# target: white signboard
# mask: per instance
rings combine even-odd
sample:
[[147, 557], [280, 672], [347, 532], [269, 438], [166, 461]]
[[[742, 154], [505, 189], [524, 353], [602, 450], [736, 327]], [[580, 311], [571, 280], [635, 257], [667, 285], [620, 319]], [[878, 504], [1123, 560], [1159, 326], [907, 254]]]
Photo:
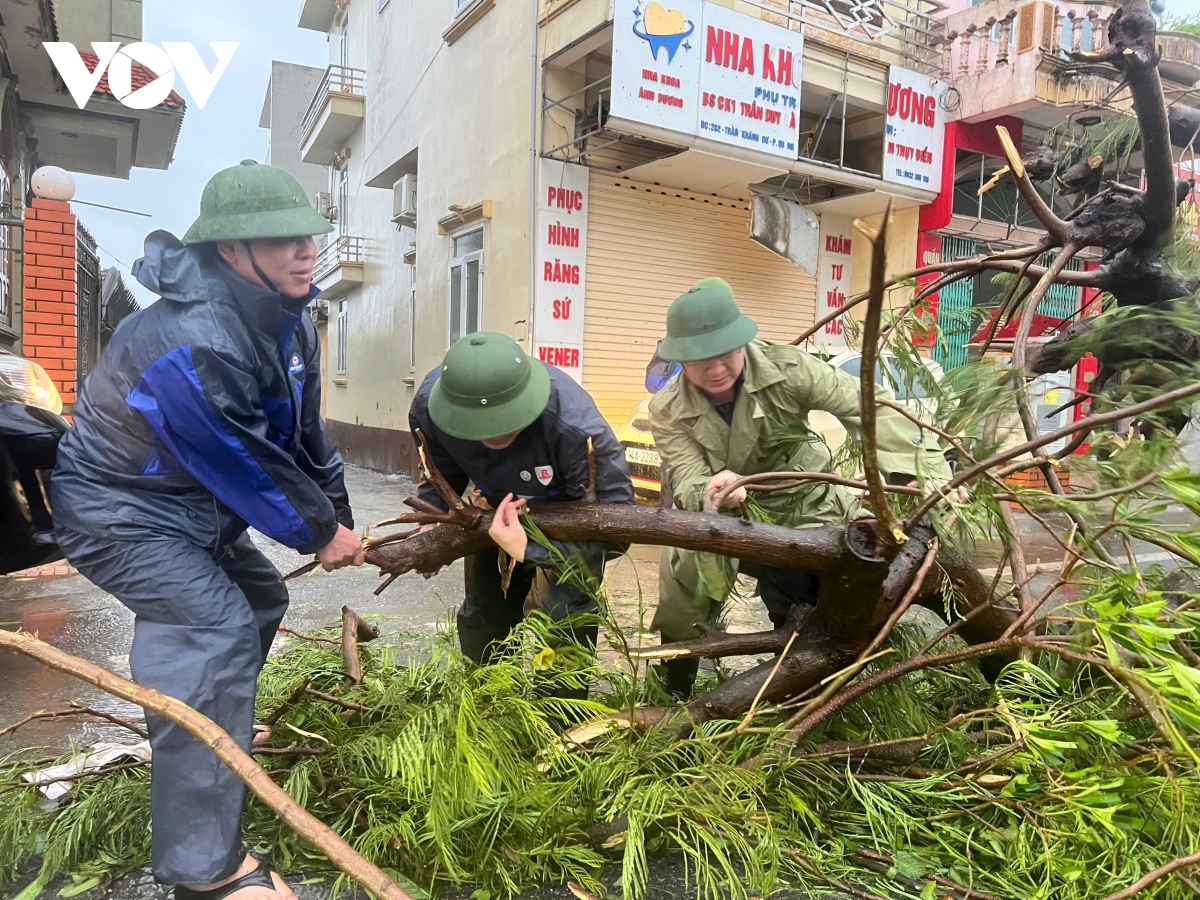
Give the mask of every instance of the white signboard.
[[703, 0], [631, 0], [615, 5], [611, 117], [788, 158], [797, 157], [803, 39], [801, 34]]
[[535, 288], [535, 309], [534, 332], [538, 358], [567, 372], [578, 382], [582, 383], [582, 363], [588, 203], [588, 168], [543, 158], [540, 162], [539, 187], [537, 277]]
[[695, 132], [699, 109], [702, 2], [698, 0], [669, 0], [667, 8], [657, 2], [623, 0], [615, 10], [613, 48], [613, 70], [610, 116], [690, 134]]
[[944, 143], [944, 112], [939, 101], [940, 94], [944, 86], [940, 81], [907, 69], [890, 66], [887, 94], [883, 179], [890, 182], [937, 192], [941, 190], [941, 174]]
[[[851, 277], [851, 254], [854, 231], [852, 219], [845, 217], [823, 214], [821, 219], [816, 318], [819, 320], [843, 307], [850, 293]], [[840, 317], [827, 323], [814, 336], [819, 346], [846, 346], [844, 317]]]
[[799, 119], [799, 90], [803, 47], [801, 34], [708, 2], [704, 10], [703, 54], [700, 66], [701, 107], [697, 134], [728, 144], [796, 159]]

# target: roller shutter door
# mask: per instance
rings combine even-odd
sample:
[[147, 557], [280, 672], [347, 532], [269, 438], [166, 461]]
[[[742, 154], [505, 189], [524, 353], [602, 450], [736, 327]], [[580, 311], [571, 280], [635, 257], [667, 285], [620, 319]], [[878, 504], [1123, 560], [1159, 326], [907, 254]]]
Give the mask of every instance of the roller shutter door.
[[815, 277], [753, 242], [749, 236], [749, 203], [689, 193], [593, 172], [590, 181], [585, 319], [584, 383], [604, 415], [615, 427], [627, 422], [636, 403], [645, 398], [644, 370], [665, 330], [666, 312], [672, 300], [702, 277], [717, 276], [730, 282], [743, 312], [758, 323], [761, 337], [791, 341], [815, 318]]

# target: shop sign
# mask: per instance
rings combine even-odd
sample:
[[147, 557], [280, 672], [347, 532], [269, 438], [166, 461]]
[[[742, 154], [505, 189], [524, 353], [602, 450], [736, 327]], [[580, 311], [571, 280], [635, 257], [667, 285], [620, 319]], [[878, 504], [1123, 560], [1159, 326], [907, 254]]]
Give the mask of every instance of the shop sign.
[[582, 373], [588, 201], [588, 168], [549, 159], [541, 159], [540, 164], [534, 335], [538, 358], [567, 372], [578, 382], [582, 383]]
[[701, 103], [698, 134], [726, 144], [769, 153], [791, 159], [797, 158], [802, 50], [801, 34], [708, 2], [704, 11], [704, 35], [700, 74]]
[[[850, 293], [852, 244], [854, 237], [853, 220], [847, 217], [822, 214], [821, 219], [816, 316], [819, 321], [844, 306]], [[826, 323], [813, 337], [820, 346], [846, 347], [845, 324], [843, 316]]]
[[698, 123], [700, 97], [699, 70], [704, 3], [699, 0], [671, 0], [669, 9], [656, 2], [628, 0], [617, 5], [614, 27], [612, 87], [610, 116], [687, 134], [694, 134]]
[[939, 101], [943, 85], [940, 81], [907, 69], [891, 65], [887, 88], [883, 175], [885, 181], [940, 193], [944, 127], [944, 112]]
[[670, 0], [666, 7], [655, 0], [617, 5], [614, 34], [611, 117], [791, 159], [797, 158], [803, 37], [800, 33], [701, 0]]

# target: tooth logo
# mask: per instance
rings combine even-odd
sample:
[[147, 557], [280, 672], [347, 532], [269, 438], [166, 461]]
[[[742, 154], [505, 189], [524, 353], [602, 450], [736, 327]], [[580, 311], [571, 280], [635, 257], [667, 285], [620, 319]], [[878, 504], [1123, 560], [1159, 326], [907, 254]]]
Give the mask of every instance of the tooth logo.
[[649, 44], [653, 56], [657, 61], [660, 49], [666, 49], [668, 58], [667, 63], [672, 62], [681, 45], [694, 32], [694, 23], [686, 19], [679, 9], [666, 9], [653, 0], [643, 10], [639, 9], [633, 27], [634, 33]]

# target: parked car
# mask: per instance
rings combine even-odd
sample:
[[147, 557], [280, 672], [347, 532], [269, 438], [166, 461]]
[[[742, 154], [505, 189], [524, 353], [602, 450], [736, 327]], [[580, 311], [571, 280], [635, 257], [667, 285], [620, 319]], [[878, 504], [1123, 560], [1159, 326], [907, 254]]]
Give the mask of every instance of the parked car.
[[70, 426], [62, 416], [62, 400], [53, 382], [38, 364], [0, 349], [0, 575], [59, 560], [63, 557], [53, 538], [53, 524], [45, 487], [54, 467], [58, 441]]
[[[644, 495], [658, 495], [661, 491], [661, 458], [656, 448], [650, 428], [648, 407], [650, 401], [648, 397], [637, 404], [628, 422], [616, 431], [618, 439], [625, 448], [626, 458], [636, 491]], [[936, 411], [926, 388], [919, 379], [908, 379], [893, 355], [885, 354], [876, 364], [876, 383], [885, 385], [899, 402], [920, 418], [930, 420]], [[824, 411], [814, 410], [809, 415], [810, 426], [834, 452], [846, 440], [846, 431], [834, 416]], [[827, 362], [857, 379], [861, 375], [861, 351], [847, 350], [828, 358], [821, 356]], [[944, 374], [939, 364], [931, 359], [921, 358], [935, 382], [940, 381]], [[882, 366], [887, 365], [888, 379], [884, 379]], [[926, 438], [936, 443], [937, 438], [929, 434]]]

